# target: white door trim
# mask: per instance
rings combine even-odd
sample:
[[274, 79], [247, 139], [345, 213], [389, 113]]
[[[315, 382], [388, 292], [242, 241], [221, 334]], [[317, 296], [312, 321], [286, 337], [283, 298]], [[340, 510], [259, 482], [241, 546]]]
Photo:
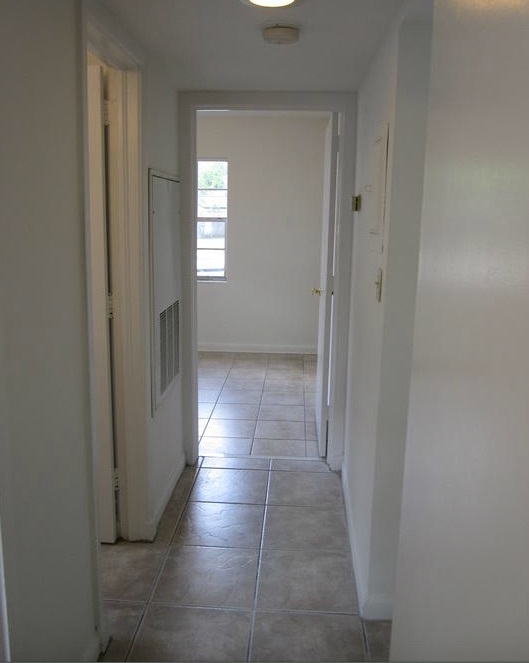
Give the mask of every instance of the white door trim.
[[140, 69], [144, 56], [136, 44], [132, 44], [112, 15], [94, 3], [84, 3], [86, 34], [86, 48], [109, 66], [115, 93], [110, 105], [111, 121], [115, 121], [115, 128], [111, 133], [110, 159], [109, 170], [114, 182], [114, 195], [110, 202], [112, 217], [110, 222], [113, 238], [110, 257], [114, 278], [114, 334], [115, 338], [114, 371], [116, 456], [120, 488], [119, 493], [120, 533], [124, 538], [132, 540], [152, 538], [152, 532], [148, 531], [147, 504], [147, 471], [145, 459], [146, 416], [146, 311], [144, 237], [144, 226], [142, 214], [141, 139], [141, 76]]
[[331, 366], [333, 381], [331, 385], [331, 405], [329, 411], [329, 438], [327, 450], [327, 461], [333, 469], [341, 469], [344, 447], [347, 366], [342, 357], [347, 357], [350, 296], [350, 286], [353, 232], [350, 200], [353, 194], [356, 127], [356, 95], [352, 93], [220, 92], [183, 92], [179, 94], [179, 157], [182, 193], [182, 249], [183, 281], [181, 330], [182, 334], [182, 371], [184, 430], [187, 463], [194, 463], [198, 457], [197, 378], [196, 240], [194, 218], [194, 192], [196, 188], [196, 111], [211, 109], [246, 110], [318, 110], [338, 113], [340, 117], [340, 134], [339, 138], [340, 170], [337, 180], [336, 264], [335, 274], [331, 348], [332, 346]]
[[320, 295], [318, 319], [318, 352], [316, 382], [315, 418], [319, 452], [322, 457], [327, 455], [329, 407], [329, 381], [331, 376], [330, 365], [331, 340], [332, 328], [331, 320], [334, 291], [334, 265], [335, 243], [337, 172], [338, 161], [339, 119], [338, 113], [333, 113], [330, 117], [326, 131], [324, 165], [324, 196], [322, 212], [322, 233], [320, 267]]
[[91, 382], [91, 410], [94, 441], [94, 476], [98, 497], [98, 537], [100, 542], [113, 543], [117, 537], [115, 493], [113, 476], [115, 464], [113, 427], [109, 313], [108, 308], [108, 280], [105, 152], [104, 123], [104, 74], [101, 65], [89, 64], [87, 75], [88, 174], [89, 185], [88, 198], [89, 213], [87, 223], [90, 229], [90, 243], [87, 249], [88, 294], [89, 310]]

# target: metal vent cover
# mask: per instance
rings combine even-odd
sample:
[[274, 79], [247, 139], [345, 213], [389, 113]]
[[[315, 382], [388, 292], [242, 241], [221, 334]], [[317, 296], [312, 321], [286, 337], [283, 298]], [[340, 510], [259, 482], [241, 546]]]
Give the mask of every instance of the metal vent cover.
[[159, 314], [160, 354], [160, 395], [163, 395], [178, 374], [180, 366], [179, 351], [179, 301], [177, 300], [171, 304]]

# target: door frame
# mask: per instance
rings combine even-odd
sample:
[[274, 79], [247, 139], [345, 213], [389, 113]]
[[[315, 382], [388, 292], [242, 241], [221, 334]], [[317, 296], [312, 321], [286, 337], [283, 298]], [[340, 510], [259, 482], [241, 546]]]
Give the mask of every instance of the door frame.
[[299, 92], [183, 92], [179, 94], [179, 157], [182, 197], [182, 255], [183, 279], [181, 332], [183, 345], [182, 360], [183, 410], [186, 415], [183, 422], [187, 464], [194, 464], [198, 457], [198, 414], [196, 238], [194, 218], [197, 149], [196, 144], [197, 110], [292, 111], [323, 111], [339, 114], [339, 144], [340, 162], [337, 177], [337, 210], [335, 236], [336, 248], [330, 367], [333, 377], [330, 390], [329, 431], [326, 459], [332, 470], [341, 470], [344, 450], [347, 372], [346, 362], [338, 358], [347, 356], [348, 342], [353, 226], [353, 214], [351, 208], [351, 197], [354, 193], [354, 169], [356, 145], [356, 94], [335, 92], [321, 93]]
[[[112, 70], [117, 79], [117, 92], [114, 107], [111, 111], [115, 118], [116, 128], [110, 166], [115, 183], [115, 194], [110, 204], [114, 212], [113, 225], [114, 243], [111, 258], [114, 280], [114, 336], [115, 340], [114, 367], [115, 431], [119, 486], [120, 533], [123, 538], [134, 540], [149, 538], [146, 531], [147, 485], [145, 457], [146, 423], [146, 338], [145, 319], [146, 311], [144, 237], [145, 227], [142, 214], [141, 95], [141, 67], [145, 56], [123, 36], [120, 27], [102, 7], [84, 5], [84, 19], [83, 51], [85, 59], [88, 50]], [[86, 128], [84, 134], [85, 154], [87, 154]], [[89, 233], [87, 228], [86, 234], [88, 247]]]
[[108, 300], [110, 276], [106, 198], [107, 180], [105, 151], [106, 147], [104, 114], [105, 100], [105, 67], [101, 64], [88, 62], [87, 78], [88, 176], [88, 200], [89, 214], [87, 222], [90, 232], [89, 258], [87, 262], [90, 341], [92, 434], [94, 438], [94, 476], [98, 498], [98, 537], [100, 542], [115, 543], [118, 533], [118, 519], [114, 481], [115, 464], [112, 382], [112, 334]]
[[324, 173], [320, 269], [318, 325], [315, 418], [319, 452], [322, 457], [327, 457], [329, 411], [330, 399], [330, 379], [332, 374], [330, 368], [332, 325], [332, 311], [334, 295], [335, 244], [335, 232], [337, 212], [338, 179], [339, 137], [339, 113], [332, 113], [329, 118], [325, 136]]

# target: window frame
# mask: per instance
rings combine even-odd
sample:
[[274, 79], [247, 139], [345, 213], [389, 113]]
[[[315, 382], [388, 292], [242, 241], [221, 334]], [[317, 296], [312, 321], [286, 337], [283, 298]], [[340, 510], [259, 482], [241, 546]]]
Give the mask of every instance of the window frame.
[[[227, 238], [229, 186], [229, 178], [225, 189], [208, 189], [198, 186], [198, 171], [200, 162], [222, 162], [226, 164], [227, 178], [229, 171], [229, 162], [227, 158], [223, 157], [216, 158], [212, 157], [198, 157], [196, 162], [197, 184], [195, 194], [196, 205], [195, 226], [195, 233], [197, 245], [196, 248], [196, 257], [197, 261], [196, 268], [196, 281], [203, 283], [225, 283], [227, 280]], [[198, 214], [198, 194], [200, 190], [207, 191], [226, 191], [226, 217], [200, 217]], [[198, 224], [201, 222], [224, 222], [224, 248], [203, 249], [199, 249], [198, 244]], [[200, 275], [198, 271], [198, 255], [201, 250], [223, 251], [224, 255], [224, 270], [222, 276], [216, 276]]]

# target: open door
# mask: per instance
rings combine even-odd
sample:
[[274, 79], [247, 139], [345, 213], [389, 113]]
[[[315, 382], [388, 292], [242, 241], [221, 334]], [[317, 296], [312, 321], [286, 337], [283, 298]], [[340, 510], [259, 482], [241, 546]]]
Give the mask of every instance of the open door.
[[318, 346], [316, 386], [315, 411], [317, 433], [320, 456], [325, 457], [327, 453], [327, 441], [330, 383], [330, 360], [332, 332], [331, 328], [334, 281], [336, 204], [336, 184], [338, 165], [338, 133], [339, 117], [338, 113], [333, 113], [329, 121], [326, 134], [324, 174], [324, 188], [321, 254], [320, 287], [312, 289], [314, 294], [319, 296]]
[[112, 396], [111, 363], [111, 342], [110, 335], [111, 313], [109, 305], [109, 278], [107, 230], [105, 145], [103, 77], [103, 69], [97, 65], [88, 65], [88, 158], [89, 180], [89, 220], [90, 236], [89, 259], [91, 359], [92, 376], [91, 381], [92, 420], [95, 457], [95, 472], [98, 512], [98, 535], [101, 542], [110, 543], [115, 542], [117, 537], [116, 498]]

